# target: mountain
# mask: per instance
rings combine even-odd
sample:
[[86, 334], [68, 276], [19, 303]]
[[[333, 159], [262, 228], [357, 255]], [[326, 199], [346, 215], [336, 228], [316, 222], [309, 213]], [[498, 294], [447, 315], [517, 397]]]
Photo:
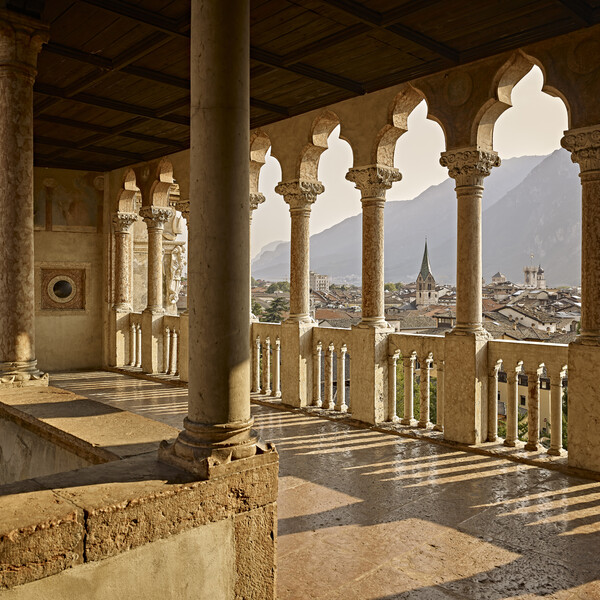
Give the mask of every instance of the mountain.
[[[580, 187], [577, 167], [570, 162], [570, 156], [565, 150], [558, 150], [548, 156], [528, 156], [505, 160], [486, 180], [483, 201], [483, 255], [484, 277], [489, 280], [498, 269], [514, 281], [522, 281], [522, 267], [529, 262], [530, 253], [545, 267], [547, 281], [551, 284], [573, 284], [579, 282], [580, 214]], [[453, 181], [449, 179], [438, 185], [430, 187], [413, 200], [385, 203], [385, 281], [411, 281], [415, 279], [422, 256], [424, 240], [427, 235], [432, 270], [438, 282], [452, 283], [455, 279], [456, 265], [456, 200]], [[331, 228], [311, 237], [311, 269], [329, 275], [335, 280], [360, 282], [361, 266], [361, 215], [344, 220]], [[253, 262], [253, 276], [266, 279], [276, 279], [289, 277], [289, 242], [279, 244]]]
[[252, 258], [251, 263], [254, 264], [254, 262], [259, 260], [265, 253], [273, 251], [278, 245], [285, 242], [278, 240], [279, 241], [274, 241], [267, 244], [261, 248], [254, 258]]

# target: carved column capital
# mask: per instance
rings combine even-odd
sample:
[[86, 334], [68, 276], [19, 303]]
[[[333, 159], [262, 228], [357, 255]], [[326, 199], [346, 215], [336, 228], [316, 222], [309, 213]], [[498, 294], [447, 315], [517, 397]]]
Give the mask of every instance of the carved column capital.
[[356, 188], [361, 191], [361, 195], [363, 199], [375, 198], [385, 200], [385, 192], [392, 187], [392, 184], [401, 180], [402, 176], [399, 170], [395, 168], [376, 164], [350, 169], [346, 175], [346, 179], [354, 183]]
[[37, 58], [42, 46], [49, 38], [49, 31], [48, 26], [35, 19], [6, 10], [0, 10], [0, 71], [8, 69], [17, 74], [21, 74], [33, 82], [36, 74]]
[[113, 215], [113, 221], [116, 233], [128, 233], [133, 223], [138, 220], [138, 216], [134, 213], [126, 213], [118, 212]]
[[184, 201], [180, 201], [174, 204], [175, 209], [181, 213], [184, 218], [185, 218], [188, 225], [189, 225], [189, 213], [190, 203], [189, 199]]
[[140, 209], [140, 214], [147, 225], [149, 229], [158, 229], [162, 230], [164, 228], [164, 224], [173, 216], [173, 212], [171, 208], [163, 207], [145, 206]]
[[281, 182], [276, 186], [275, 191], [279, 194], [283, 196], [285, 202], [290, 206], [290, 210], [310, 210], [311, 206], [316, 200], [318, 195], [324, 192], [324, 187], [322, 183], [318, 181], [304, 180], [303, 179], [286, 182]]
[[581, 173], [600, 170], [600, 125], [591, 127], [571, 130], [566, 131], [564, 136], [561, 141], [562, 147], [571, 152], [571, 158], [572, 162], [579, 164]]
[[441, 153], [440, 163], [443, 167], [447, 167], [449, 172], [450, 177], [456, 180], [457, 186], [478, 185], [483, 185], [483, 179], [489, 175], [493, 167], [500, 166], [501, 161], [497, 153], [493, 151], [486, 151], [475, 148], [465, 148], [467, 149], [453, 150]]
[[265, 202], [265, 196], [261, 193], [250, 193], [249, 197], [250, 205], [250, 210], [253, 211], [257, 209], [259, 205]]

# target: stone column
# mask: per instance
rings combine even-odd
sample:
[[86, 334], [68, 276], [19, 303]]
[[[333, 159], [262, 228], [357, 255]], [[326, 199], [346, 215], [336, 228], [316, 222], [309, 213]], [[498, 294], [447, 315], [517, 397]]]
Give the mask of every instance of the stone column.
[[311, 207], [318, 195], [324, 191], [323, 185], [317, 181], [298, 180], [289, 182], [279, 183], [275, 190], [283, 196], [285, 202], [290, 206], [291, 226], [290, 289], [290, 315], [282, 325], [282, 402], [297, 407], [311, 405], [312, 379], [311, 359], [312, 355], [312, 328], [315, 324], [310, 316], [309, 271], [310, 267], [309, 252], [309, 224]]
[[597, 375], [600, 370], [600, 268], [600, 125], [566, 131], [561, 143], [564, 148], [571, 152], [572, 161], [579, 164], [582, 190], [581, 204], [582, 208], [581, 291], [581, 323], [580, 338], [569, 345], [568, 362], [569, 383], [568, 388], [568, 461], [571, 466], [600, 472], [600, 445], [597, 440], [600, 417], [600, 392], [598, 388]]
[[132, 311], [131, 274], [131, 227], [138, 217], [135, 213], [124, 213], [118, 212], [113, 215], [115, 249], [114, 272], [114, 299], [112, 319], [112, 335], [114, 335], [114, 349], [111, 349], [111, 366], [123, 366], [127, 363], [128, 348], [130, 342], [129, 331], [129, 315]]
[[506, 420], [506, 437], [504, 441], [504, 445], [510, 447], [516, 447], [518, 440], [518, 429], [519, 381], [519, 376], [523, 370], [521, 361], [514, 370], [506, 369], [507, 373], [507, 401], [506, 405], [507, 409]]
[[189, 205], [193, 224], [189, 239], [189, 358], [190, 364], [188, 394], [188, 415], [184, 421], [184, 429], [172, 446], [162, 445], [160, 458], [207, 478], [234, 471], [236, 467], [225, 464], [256, 455], [258, 438], [251, 429], [253, 422], [250, 407], [249, 238], [249, 2], [224, 3], [219, 0], [199, 0], [192, 3], [191, 28], [191, 104], [190, 197], [203, 200]]
[[481, 201], [483, 193], [483, 181], [490, 173], [492, 168], [501, 164], [497, 153], [469, 148], [468, 149], [444, 152], [439, 163], [448, 168], [450, 177], [455, 179], [458, 204], [457, 215], [457, 280], [456, 329], [471, 332], [482, 331], [482, 266], [481, 243]]
[[540, 450], [539, 437], [540, 424], [539, 420], [540, 398], [540, 376], [537, 369], [527, 371], [528, 382], [527, 413], [528, 421], [528, 439], [525, 445], [525, 450], [532, 451]]
[[313, 382], [314, 388], [313, 392], [312, 405], [316, 407], [322, 407], [321, 388], [322, 355], [322, 342], [318, 342], [315, 348], [313, 363]]
[[163, 344], [164, 340], [162, 322], [164, 312], [163, 295], [163, 257], [162, 238], [164, 225], [173, 214], [171, 208], [147, 206], [140, 209], [140, 214], [143, 218], [147, 226], [148, 236], [148, 267], [147, 290], [147, 305], [142, 315], [142, 370], [147, 373], [157, 373], [165, 370], [163, 364]]
[[481, 202], [483, 191], [483, 180], [500, 161], [496, 153], [475, 148], [466, 148], [442, 153], [440, 164], [449, 168], [449, 176], [456, 180], [457, 207], [457, 320], [455, 329], [446, 336], [444, 356], [446, 365], [445, 393], [446, 405], [453, 408], [445, 414], [444, 433], [447, 440], [466, 444], [477, 444], [487, 440], [488, 416], [488, 376], [486, 344], [489, 336], [482, 326], [482, 269], [481, 246]]
[[395, 423], [399, 421], [397, 414], [397, 364], [400, 354], [400, 353], [397, 349], [394, 353], [388, 356], [388, 401], [387, 420], [393, 423]]
[[346, 403], [346, 388], [345, 384], [346, 376], [346, 365], [347, 345], [343, 344], [339, 350], [337, 358], [337, 382], [336, 386], [337, 396], [337, 401], [335, 405], [335, 410], [346, 413], [348, 410], [348, 406]]
[[330, 410], [335, 410], [335, 405], [333, 393], [333, 380], [334, 358], [334, 345], [330, 342], [325, 355], [325, 366], [324, 383], [324, 393], [323, 408]]
[[317, 181], [298, 180], [289, 182], [281, 182], [276, 186], [275, 191], [283, 196], [284, 200], [290, 207], [291, 225], [290, 285], [290, 314], [287, 321], [294, 322], [310, 322], [310, 261], [309, 257], [310, 243], [310, 234], [309, 227], [311, 207], [319, 194], [323, 193], [324, 189], [323, 185]]
[[[249, 245], [251, 240], [252, 219], [254, 211], [258, 208], [259, 205], [265, 202], [265, 196], [260, 193], [250, 193], [249, 199], [250, 199], [249, 227]], [[252, 297], [251, 284], [250, 287], [250, 322], [258, 322], [259, 320], [257, 316], [253, 314], [252, 307]], [[250, 267], [249, 274], [249, 278], [251, 281], [251, 264]]]
[[554, 372], [551, 376], [551, 445], [547, 452], [549, 455], [558, 456], [562, 455], [563, 451], [563, 444], [562, 440], [563, 432], [563, 424], [562, 420], [563, 416], [562, 404], [563, 388], [563, 379], [566, 375], [566, 371], [562, 370], [557, 376]]
[[494, 366], [490, 374], [489, 379], [488, 391], [489, 397], [488, 422], [488, 431], [487, 442], [497, 442], [498, 424], [498, 380], [500, 368], [503, 364], [499, 360]]
[[414, 417], [414, 370], [415, 358], [413, 354], [408, 356], [403, 356], [404, 380], [404, 405], [403, 416], [401, 420], [401, 424], [410, 426], [414, 426], [418, 423]]
[[131, 264], [130, 248], [131, 246], [131, 226], [138, 218], [136, 214], [132, 213], [121, 213], [117, 212], [113, 217], [114, 230], [115, 234], [115, 270], [114, 293], [114, 301], [113, 308], [118, 311], [125, 312], [132, 312], [131, 284], [130, 277]]
[[37, 57], [42, 45], [48, 38], [47, 27], [35, 20], [11, 12], [0, 10], [0, 96], [2, 107], [0, 114], [0, 367], [0, 385], [47, 384], [47, 378], [37, 368], [35, 348], [33, 193], [33, 86], [36, 73]]
[[147, 226], [148, 238], [148, 269], [147, 292], [147, 306], [145, 310], [151, 312], [160, 313], [164, 312], [162, 282], [163, 284], [163, 249], [162, 238], [164, 225], [173, 214], [170, 208], [160, 208], [152, 206], [148, 206], [140, 208], [140, 214]]
[[355, 183], [355, 187], [361, 192], [362, 214], [362, 313], [361, 326], [387, 327], [385, 319], [384, 294], [384, 214], [385, 194], [395, 181], [400, 181], [401, 175], [397, 169], [380, 165], [371, 165], [362, 167], [350, 169], [346, 175], [346, 179]]
[[437, 378], [437, 396], [436, 419], [436, 423], [433, 428], [436, 431], [444, 431], [444, 402], [445, 398], [444, 393], [444, 379], [445, 365], [444, 361], [440, 361], [436, 364]]
[[427, 429], [431, 426], [430, 417], [430, 389], [431, 359], [428, 355], [420, 361], [420, 407], [418, 427]]

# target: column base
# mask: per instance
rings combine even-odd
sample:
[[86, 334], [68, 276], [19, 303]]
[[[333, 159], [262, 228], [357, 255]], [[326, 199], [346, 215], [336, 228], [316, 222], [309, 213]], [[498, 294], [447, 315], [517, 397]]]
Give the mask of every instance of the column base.
[[185, 417], [184, 422], [184, 429], [173, 443], [169, 443], [163, 440], [158, 451], [159, 460], [195, 474], [202, 479], [209, 479], [216, 476], [220, 476], [232, 470], [226, 466], [236, 461], [250, 458], [258, 454], [274, 451], [274, 447], [261, 441], [257, 433], [251, 429], [254, 419], [241, 423], [231, 423], [216, 425], [207, 425], [193, 422]]
[[308, 314], [303, 313], [301, 314], [290, 314], [285, 321], [287, 323], [308, 323], [313, 324], [317, 322]]
[[412, 418], [410, 419], [401, 419], [399, 423], [406, 426], [415, 427], [418, 425], [418, 421], [416, 419]]
[[362, 328], [376, 328], [384, 330], [394, 330], [394, 327], [387, 322], [384, 317], [366, 317], [361, 320], [355, 327]]
[[13, 386], [17, 387], [24, 386], [48, 386], [49, 375], [37, 369], [37, 359], [30, 361], [0, 362], [0, 386]]

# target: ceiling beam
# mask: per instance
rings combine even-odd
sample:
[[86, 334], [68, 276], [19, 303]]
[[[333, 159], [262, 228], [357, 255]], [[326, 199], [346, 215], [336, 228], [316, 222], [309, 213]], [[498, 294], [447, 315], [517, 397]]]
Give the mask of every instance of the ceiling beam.
[[343, 89], [359, 94], [364, 94], [364, 87], [359, 83], [348, 78], [324, 71], [306, 64], [298, 63], [286, 65], [281, 56], [256, 47], [250, 47], [250, 54], [251, 59], [266, 65], [291, 72], [306, 77]]
[[151, 26], [163, 32], [180, 37], [189, 38], [190, 15], [180, 21], [172, 19], [158, 13], [153, 12], [143, 8], [139, 5], [134, 5], [122, 0], [78, 0], [97, 7], [108, 12]]
[[110, 156], [117, 156], [134, 162], [138, 162], [144, 160], [144, 155], [125, 151], [113, 148], [100, 147], [89, 144], [82, 144], [75, 142], [42, 136], [34, 136], [34, 143], [50, 146], [99, 154]]
[[400, 17], [399, 13], [394, 11], [393, 16], [380, 13], [361, 4], [355, 0], [320, 0], [324, 3], [330, 5], [370, 26], [384, 29], [398, 36], [424, 48], [453, 63], [458, 63], [460, 58], [458, 52], [451, 48], [417, 31], [396, 22]]
[[[165, 108], [157, 109], [153, 109], [90, 94], [82, 93], [77, 94], [71, 97], [67, 97], [62, 89], [51, 85], [36, 82], [34, 88], [35, 92], [58, 99], [74, 101], [115, 111], [173, 123], [189, 127], [189, 117], [181, 115], [174, 115], [165, 113]], [[38, 110], [36, 106], [36, 114]]]
[[110, 170], [131, 164], [128, 162], [123, 160], [116, 162], [111, 162], [110, 165], [104, 163], [100, 166], [96, 163], [88, 163], [84, 161], [69, 159], [68, 163], [54, 154], [46, 155], [36, 153], [34, 157], [34, 166], [38, 167], [55, 168], [68, 168], [76, 170], [96, 172], [102, 172], [106, 170]]
[[558, 0], [559, 3], [563, 5], [580, 24], [584, 26], [591, 26], [595, 21], [593, 8], [583, 0]]
[[41, 114], [36, 117], [37, 121], [69, 127], [86, 131], [94, 132], [102, 134], [106, 137], [111, 137], [116, 136], [164, 146], [169, 146], [179, 149], [187, 149], [190, 145], [185, 142], [129, 131], [130, 128], [146, 122], [147, 118], [138, 118], [127, 121], [121, 125], [116, 127], [108, 127], [101, 125], [66, 118], [54, 115]]

